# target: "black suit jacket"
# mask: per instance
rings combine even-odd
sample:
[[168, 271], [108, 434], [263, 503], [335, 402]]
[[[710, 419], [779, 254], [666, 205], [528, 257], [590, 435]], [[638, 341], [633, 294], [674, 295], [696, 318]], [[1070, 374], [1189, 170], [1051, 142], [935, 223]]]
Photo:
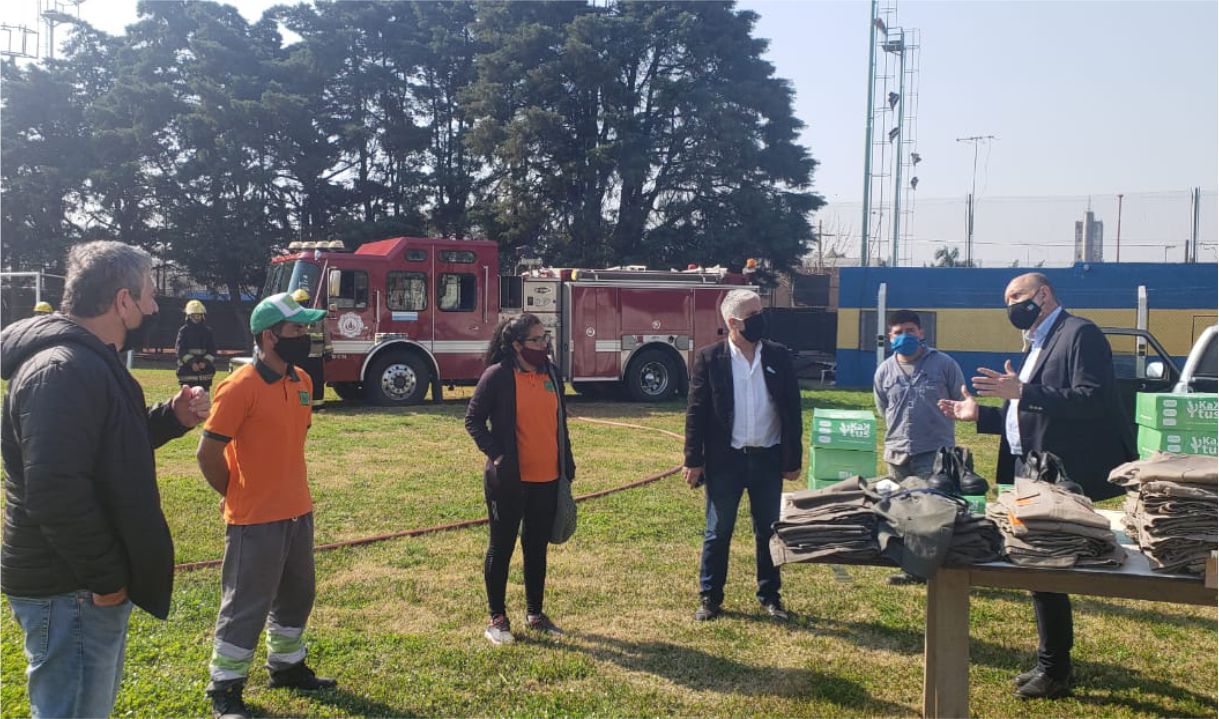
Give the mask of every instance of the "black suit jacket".
[[[697, 467], [724, 462], [730, 452], [734, 411], [733, 381], [730, 351], [727, 339], [698, 350], [689, 386], [685, 438], [685, 467]], [[778, 343], [761, 340], [761, 365], [767, 388], [781, 423], [781, 447], [783, 472], [800, 470], [803, 456], [801, 403], [799, 389], [788, 348]]]
[[[1022, 448], [1026, 456], [1029, 451], [1049, 451], [1059, 456], [1070, 479], [1080, 484], [1091, 499], [1103, 499], [1120, 495], [1125, 490], [1106, 481], [1112, 468], [1137, 457], [1135, 440], [1116, 390], [1111, 348], [1101, 330], [1090, 321], [1071, 315], [1063, 310], [1051, 328], [1037, 360], [1037, 365], [1023, 389], [1018, 415]], [[1009, 403], [1005, 402], [1001, 408], [979, 407], [978, 433], [1000, 434], [1001, 440], [996, 480], [1001, 483], [1013, 482], [1015, 462], [1006, 436], [1005, 423]]]

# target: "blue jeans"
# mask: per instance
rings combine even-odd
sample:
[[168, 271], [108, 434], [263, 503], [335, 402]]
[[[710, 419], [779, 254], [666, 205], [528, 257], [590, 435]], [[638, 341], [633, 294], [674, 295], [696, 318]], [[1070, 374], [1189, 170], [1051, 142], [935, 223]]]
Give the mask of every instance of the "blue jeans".
[[83, 591], [37, 598], [7, 596], [14, 614], [25, 635], [24, 649], [28, 663], [27, 674], [31, 716], [36, 718], [63, 717], [108, 717], [113, 707], [121, 679], [131, 605], [130, 600], [109, 608], [93, 605], [91, 592]]
[[781, 452], [777, 446], [765, 452], [746, 454], [733, 449], [723, 466], [707, 467], [705, 473], [706, 499], [706, 524], [700, 571], [700, 596], [717, 606], [723, 603], [723, 588], [727, 578], [730, 545], [742, 494], [748, 491], [755, 541], [758, 600], [764, 604], [780, 601], [781, 572], [773, 563], [769, 548], [769, 541], [773, 533], [773, 524], [779, 519], [782, 488]]

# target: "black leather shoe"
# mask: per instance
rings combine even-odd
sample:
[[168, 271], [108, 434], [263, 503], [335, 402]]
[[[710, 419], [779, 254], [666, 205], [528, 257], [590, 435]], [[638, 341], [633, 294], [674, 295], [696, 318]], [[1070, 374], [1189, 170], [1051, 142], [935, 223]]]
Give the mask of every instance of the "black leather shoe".
[[722, 610], [720, 605], [712, 603], [710, 599], [704, 597], [700, 599], [700, 605], [693, 618], [698, 621], [708, 621], [714, 619], [719, 616]]
[[1032, 677], [1014, 691], [1016, 697], [1023, 700], [1040, 698], [1047, 699], [1055, 699], [1067, 696], [1071, 692], [1070, 678], [1054, 679], [1040, 669], [1035, 671]]
[[291, 688], [306, 691], [314, 691], [333, 688], [337, 686], [337, 681], [329, 678], [319, 678], [303, 661], [280, 670], [274, 670], [270, 672], [270, 688]]
[[779, 600], [772, 600], [762, 605], [764, 609], [770, 617], [780, 622], [786, 622], [790, 620], [790, 615]]
[[208, 691], [207, 695], [211, 701], [213, 719], [248, 719], [249, 711], [243, 700], [243, 684], [235, 684], [224, 689]]

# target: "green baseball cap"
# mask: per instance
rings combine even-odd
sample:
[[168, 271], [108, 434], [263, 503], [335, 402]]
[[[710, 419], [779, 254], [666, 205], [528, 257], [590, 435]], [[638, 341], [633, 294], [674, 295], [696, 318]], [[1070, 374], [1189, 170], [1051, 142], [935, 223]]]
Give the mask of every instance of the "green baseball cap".
[[291, 293], [285, 292], [269, 296], [260, 301], [251, 314], [250, 323], [251, 331], [256, 334], [280, 322], [286, 321], [301, 324], [312, 324], [324, 318], [328, 312], [324, 309], [307, 309], [303, 307], [292, 297]]

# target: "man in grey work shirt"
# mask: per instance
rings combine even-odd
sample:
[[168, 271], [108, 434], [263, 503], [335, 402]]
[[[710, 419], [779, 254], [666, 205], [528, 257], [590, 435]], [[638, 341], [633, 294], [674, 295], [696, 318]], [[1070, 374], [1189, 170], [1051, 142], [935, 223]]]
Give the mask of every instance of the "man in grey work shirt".
[[874, 398], [878, 411], [884, 415], [887, 424], [884, 458], [894, 479], [900, 480], [912, 475], [927, 477], [931, 472], [938, 448], [955, 446], [954, 424], [938, 409], [940, 399], [962, 400], [963, 373], [957, 362], [947, 355], [927, 346], [919, 314], [909, 310], [899, 310], [890, 315], [888, 336], [893, 354], [878, 367], [874, 377]]

